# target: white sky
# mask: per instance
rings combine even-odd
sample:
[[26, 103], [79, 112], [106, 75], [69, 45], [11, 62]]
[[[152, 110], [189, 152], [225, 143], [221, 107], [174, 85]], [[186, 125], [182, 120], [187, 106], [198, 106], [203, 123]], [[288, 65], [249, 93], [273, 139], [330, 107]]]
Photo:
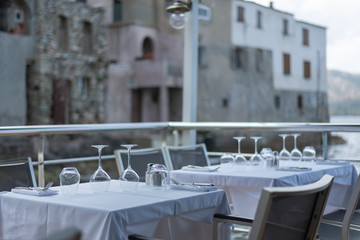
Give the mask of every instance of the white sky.
[[[327, 28], [327, 68], [331, 70], [338, 70], [356, 74], [360, 74], [360, 0], [272, 0], [274, 8], [294, 14], [295, 19], [302, 20], [315, 24], [323, 26]], [[266, 6], [269, 6], [270, 0], [249, 0]]]

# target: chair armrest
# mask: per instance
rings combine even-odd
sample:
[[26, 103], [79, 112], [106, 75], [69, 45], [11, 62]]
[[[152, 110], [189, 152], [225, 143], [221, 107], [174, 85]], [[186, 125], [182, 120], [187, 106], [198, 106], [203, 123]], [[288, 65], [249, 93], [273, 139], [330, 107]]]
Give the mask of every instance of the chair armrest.
[[240, 225], [247, 226], [252, 226], [253, 220], [251, 219], [239, 217], [231, 215], [215, 214], [214, 215], [214, 221], [217, 222], [223, 222]]

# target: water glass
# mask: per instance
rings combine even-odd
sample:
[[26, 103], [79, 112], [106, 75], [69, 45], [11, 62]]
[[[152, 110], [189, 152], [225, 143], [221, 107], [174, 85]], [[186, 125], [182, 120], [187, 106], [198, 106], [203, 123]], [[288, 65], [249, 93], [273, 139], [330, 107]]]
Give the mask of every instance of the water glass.
[[150, 181], [150, 185], [152, 189], [157, 190], [165, 190], [167, 185], [169, 184], [169, 173], [166, 167], [162, 164], [153, 164], [150, 169], [150, 173], [149, 175]]
[[313, 161], [315, 160], [316, 152], [314, 147], [312, 146], [306, 146], [303, 150], [303, 160], [306, 161]]
[[78, 171], [75, 167], [66, 167], [64, 168], [63, 168], [59, 176], [60, 179], [61, 193], [65, 195], [70, 194], [75, 194], [77, 193], [80, 180], [80, 175]]
[[220, 160], [221, 170], [225, 172], [229, 172], [232, 171], [233, 166], [234, 158], [232, 154], [233, 153], [224, 153], [220, 158]]
[[264, 161], [263, 163], [263, 167], [266, 168], [271, 168], [275, 166], [275, 156], [272, 150], [268, 148], [269, 149], [264, 150], [264, 151], [261, 155]]

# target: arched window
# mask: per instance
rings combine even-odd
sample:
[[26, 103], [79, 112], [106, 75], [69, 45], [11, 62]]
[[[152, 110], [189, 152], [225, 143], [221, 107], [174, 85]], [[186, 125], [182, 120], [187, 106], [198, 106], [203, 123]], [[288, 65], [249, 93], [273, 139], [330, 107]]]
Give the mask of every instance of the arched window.
[[142, 51], [143, 55], [143, 59], [150, 59], [150, 60], [154, 59], [153, 46], [153, 41], [150, 39], [152, 38], [146, 37], [143, 42]]

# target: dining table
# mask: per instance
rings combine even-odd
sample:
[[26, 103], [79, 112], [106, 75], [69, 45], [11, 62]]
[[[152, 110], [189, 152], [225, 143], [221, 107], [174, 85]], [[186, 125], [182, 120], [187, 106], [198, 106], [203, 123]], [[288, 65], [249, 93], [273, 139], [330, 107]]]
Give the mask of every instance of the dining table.
[[332, 175], [334, 179], [330, 193], [324, 213], [328, 213], [341, 208], [346, 208], [358, 176], [356, 169], [353, 165], [345, 161], [332, 161], [326, 160], [315, 162], [289, 161], [281, 160], [279, 166], [275, 167], [266, 167], [259, 165], [226, 163], [226, 164], [205, 167], [185, 166], [182, 169], [171, 171], [170, 175], [172, 179], [178, 182], [183, 183], [202, 182], [216, 185], [217, 187], [225, 190], [228, 196], [230, 202], [233, 207], [233, 214], [248, 218], [254, 218], [260, 196], [263, 188], [268, 187], [284, 187], [306, 185], [316, 181], [326, 174]]
[[77, 194], [62, 194], [59, 187], [52, 187], [51, 191], [59, 191], [56, 195], [42, 196], [22, 194], [18, 192], [1, 192], [0, 197], [0, 239], [5, 240], [39, 239], [60, 230], [70, 227], [75, 227], [81, 231], [83, 240], [124, 240], [132, 233], [163, 239], [212, 239], [212, 225], [214, 213], [230, 214], [230, 209], [228, 199], [224, 190], [215, 188], [197, 188], [193, 190], [177, 188], [154, 189], [144, 183], [139, 183], [138, 191], [130, 192], [122, 191], [118, 180], [111, 180], [109, 190], [105, 192], [93, 192], [90, 183], [80, 183]]

